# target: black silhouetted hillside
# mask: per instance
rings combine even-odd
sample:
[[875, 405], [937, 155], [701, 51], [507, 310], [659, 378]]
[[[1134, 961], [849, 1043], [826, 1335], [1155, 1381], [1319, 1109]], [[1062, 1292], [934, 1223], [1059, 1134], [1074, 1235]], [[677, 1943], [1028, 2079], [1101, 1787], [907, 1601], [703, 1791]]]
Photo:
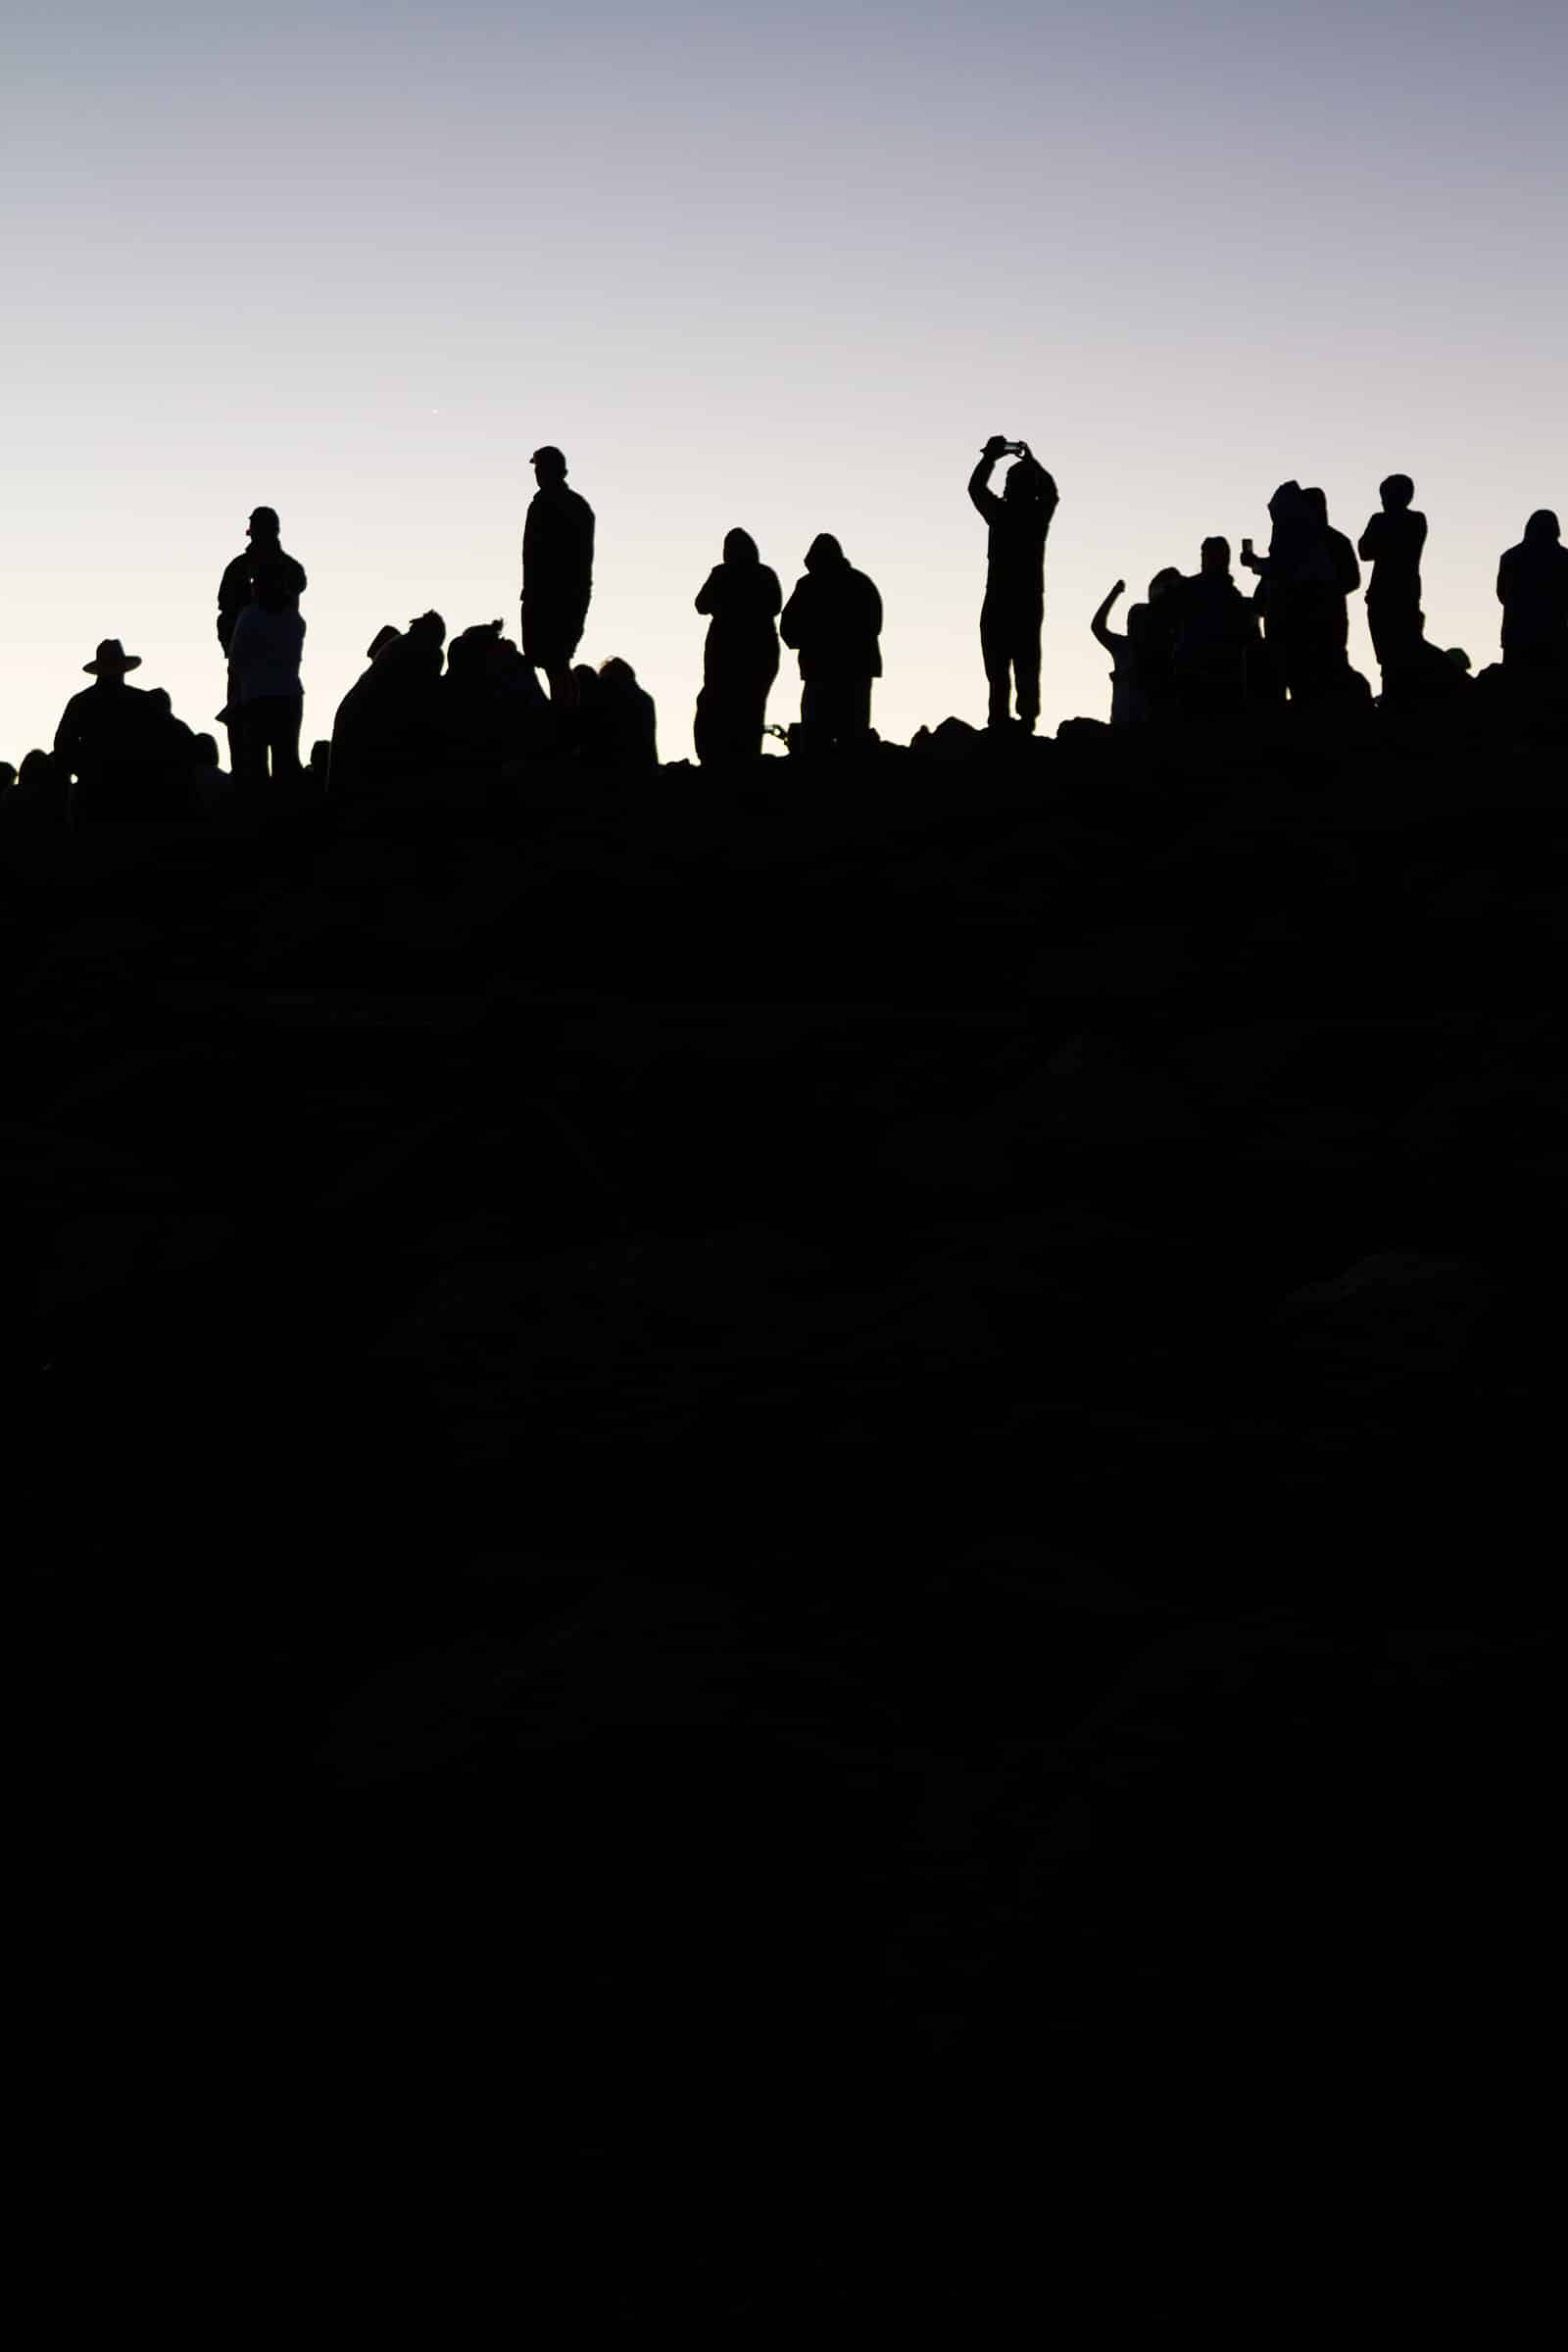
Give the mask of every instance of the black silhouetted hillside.
[[[1434, 2224], [1460, 2147], [1486, 2146], [1502, 2194], [1547, 2004], [1547, 1729], [1555, 1712], [1561, 1332], [1568, 1309], [1564, 746], [1545, 719], [1377, 727], [1329, 752], [1303, 732], [1122, 741], [1090, 726], [982, 760], [956, 731], [842, 768], [768, 761], [744, 786], [680, 767], [637, 787], [547, 774], [511, 808], [311, 809], [275, 824], [14, 837], [0, 866], [0, 952], [12, 1012], [4, 1125], [9, 1499], [28, 1629], [26, 1944], [71, 2070], [219, 2071], [304, 2165], [415, 2110], [473, 2156], [470, 2097], [605, 2213], [680, 2175], [710, 2224], [604, 2263], [583, 2287], [610, 2312], [820, 2310], [830, 2268], [858, 2316], [1003, 2312], [1025, 2278], [1130, 2319], [1187, 2306], [1150, 2221], [1212, 2190], [1226, 2226], [1183, 2243], [1221, 2309], [1289, 2277], [1292, 2309], [1344, 2303], [1366, 2227], [1394, 2260], [1393, 2174]], [[780, 2276], [704, 2181], [777, 2215], [805, 2182], [862, 2198], [854, 2265], [809, 2241]], [[1512, 2288], [1463, 2270], [1404, 2272], [1412, 2313]], [[1322, 2132], [1338, 2218], [1316, 2227]]]

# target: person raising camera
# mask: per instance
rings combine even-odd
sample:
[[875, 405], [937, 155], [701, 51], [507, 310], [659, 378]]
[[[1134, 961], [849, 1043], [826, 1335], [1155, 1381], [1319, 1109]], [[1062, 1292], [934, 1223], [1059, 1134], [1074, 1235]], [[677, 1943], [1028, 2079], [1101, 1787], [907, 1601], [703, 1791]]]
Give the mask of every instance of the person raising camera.
[[[989, 525], [987, 584], [980, 618], [981, 645], [989, 690], [989, 727], [1000, 730], [1007, 725], [1015, 689], [1017, 722], [1031, 732], [1039, 718], [1044, 553], [1047, 535], [1058, 501], [1056, 485], [1023, 441], [1009, 442], [995, 434], [987, 440], [968, 483], [969, 498]], [[1004, 455], [1014, 458], [1000, 497], [988, 486], [994, 467]]]

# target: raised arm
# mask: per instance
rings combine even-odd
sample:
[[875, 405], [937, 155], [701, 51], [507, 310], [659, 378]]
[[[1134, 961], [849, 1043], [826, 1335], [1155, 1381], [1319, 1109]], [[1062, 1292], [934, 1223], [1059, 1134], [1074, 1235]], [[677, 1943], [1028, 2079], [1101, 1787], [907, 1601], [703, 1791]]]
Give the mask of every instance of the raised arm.
[[1002, 510], [1002, 501], [988, 486], [991, 473], [1007, 445], [1002, 436], [990, 436], [968, 480], [968, 495], [975, 508], [989, 523]]
[[1092, 618], [1091, 629], [1097, 640], [1112, 657], [1126, 641], [1125, 633], [1117, 634], [1107, 627], [1108, 616], [1112, 607], [1125, 591], [1125, 581], [1118, 580], [1104, 598]]

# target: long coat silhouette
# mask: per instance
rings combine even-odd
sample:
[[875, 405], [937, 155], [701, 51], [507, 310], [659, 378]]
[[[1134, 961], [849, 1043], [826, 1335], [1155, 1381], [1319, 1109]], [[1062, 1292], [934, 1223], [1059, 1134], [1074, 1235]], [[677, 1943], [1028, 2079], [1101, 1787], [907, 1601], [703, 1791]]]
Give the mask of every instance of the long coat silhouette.
[[783, 599], [776, 572], [761, 564], [757, 544], [745, 529], [735, 528], [724, 537], [722, 562], [713, 567], [695, 601], [697, 612], [710, 616], [704, 652], [704, 683], [697, 702], [694, 734], [699, 761], [709, 764], [753, 760], [760, 755], [767, 698], [779, 664], [779, 642], [775, 623]]
[[837, 538], [824, 532], [814, 539], [806, 557], [806, 574], [797, 584], [779, 621], [782, 640], [798, 652], [803, 685], [801, 735], [803, 750], [822, 751], [852, 747], [864, 741], [870, 730], [870, 702], [873, 679], [883, 670], [879, 641], [883, 618], [882, 599], [870, 578], [850, 564]]
[[1539, 510], [1529, 518], [1522, 541], [1502, 555], [1495, 586], [1502, 609], [1501, 642], [1505, 665], [1547, 668], [1568, 662], [1568, 550], [1562, 546], [1558, 518], [1550, 510]]

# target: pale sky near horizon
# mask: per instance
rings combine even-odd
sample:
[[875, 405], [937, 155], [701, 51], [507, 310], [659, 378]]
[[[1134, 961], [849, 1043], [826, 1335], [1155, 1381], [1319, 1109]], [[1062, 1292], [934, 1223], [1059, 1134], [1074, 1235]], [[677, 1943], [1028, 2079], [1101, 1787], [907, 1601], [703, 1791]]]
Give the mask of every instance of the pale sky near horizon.
[[[687, 758], [705, 627], [691, 602], [731, 524], [750, 527], [789, 592], [813, 534], [831, 529], [882, 588], [887, 617], [873, 718], [887, 737], [986, 707], [976, 629], [986, 540], [963, 484], [987, 433], [1027, 437], [1062, 493], [1048, 551], [1043, 725], [1108, 710], [1106, 664], [1087, 623], [1115, 577], [1136, 596], [1167, 562], [1193, 570], [1205, 532], [1267, 539], [1266, 498], [1287, 475], [1324, 485], [1337, 525], [1358, 536], [1387, 471], [1410, 471], [1432, 527], [1425, 572], [1429, 635], [1496, 658], [1495, 562], [1537, 506], [1568, 514], [1565, 451], [1568, 10], [1510, 0], [1484, 10], [1444, 0], [1130, 0], [828, 5], [751, 15], [711, 0], [543, 10], [524, 1], [152, 0], [140, 16], [107, 0], [0, 1], [0, 332], [4, 332], [0, 756], [46, 742], [99, 637], [119, 635], [193, 725], [210, 727], [225, 686], [213, 621], [217, 581], [255, 503], [271, 503], [308, 572], [305, 741], [323, 735], [376, 627], [435, 605], [453, 629], [500, 614], [514, 635], [529, 451], [555, 440], [599, 517], [595, 598], [580, 659], [628, 658], [658, 700], [663, 757]], [[796, 715], [799, 678], [787, 653], [768, 715]], [[1351, 655], [1377, 680], [1359, 612]]]

